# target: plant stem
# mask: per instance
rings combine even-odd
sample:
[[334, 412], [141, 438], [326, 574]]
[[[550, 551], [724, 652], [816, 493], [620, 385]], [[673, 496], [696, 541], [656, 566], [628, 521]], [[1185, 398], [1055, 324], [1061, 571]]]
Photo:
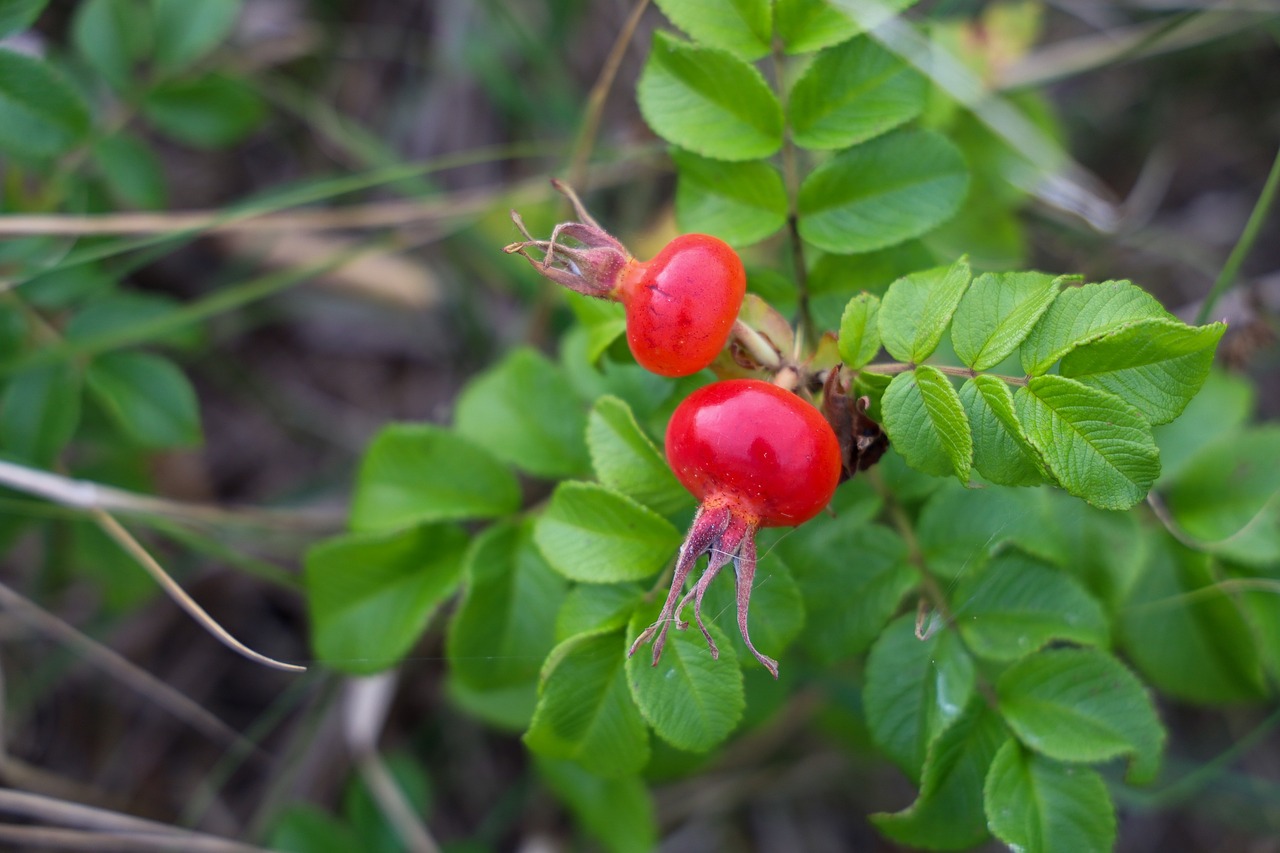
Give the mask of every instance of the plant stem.
[[1196, 315], [1196, 323], [1201, 324], [1206, 321], [1218, 299], [1232, 286], [1245, 259], [1251, 250], [1266, 220], [1280, 183], [1280, 149], [1278, 149], [1266, 181], [1240, 237]]
[[[798, 317], [798, 331], [794, 356], [798, 361], [803, 347], [812, 345], [816, 338], [811, 312], [803, 241], [799, 233], [797, 203], [799, 180], [796, 150], [790, 128], [784, 122], [781, 155], [782, 170], [787, 199], [787, 226], [791, 249], [794, 276], [797, 289]], [[788, 111], [788, 94], [785, 82], [785, 58], [781, 41], [775, 35], [772, 48], [772, 61], [776, 87], [784, 118]]]
[[[1020, 386], [1027, 386], [1028, 378], [980, 372], [970, 368], [945, 365], [928, 365], [946, 375], [964, 378], [974, 378], [980, 375], [992, 376], [1011, 385]], [[913, 370], [920, 365], [913, 363], [896, 363], [887, 363], [867, 364], [862, 370], [881, 375], [895, 375]]]

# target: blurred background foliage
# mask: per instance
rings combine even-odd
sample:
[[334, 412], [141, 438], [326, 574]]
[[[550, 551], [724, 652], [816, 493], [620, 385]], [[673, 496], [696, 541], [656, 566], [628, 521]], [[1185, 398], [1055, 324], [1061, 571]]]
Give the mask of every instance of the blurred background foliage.
[[[595, 87], [632, 4], [578, 0], [201, 0], [0, 1], [0, 199], [0, 378], [0, 442], [7, 460], [126, 490], [98, 505], [147, 515], [136, 534], [216, 620], [255, 649], [290, 662], [309, 656], [297, 556], [321, 535], [342, 528], [356, 464], [371, 436], [389, 420], [447, 422], [464, 381], [518, 343], [549, 344], [573, 321], [566, 304], [499, 249], [514, 237], [507, 210], [518, 204], [538, 233], [564, 214], [545, 181], [589, 154], [583, 182], [596, 216], [643, 258], [675, 233], [678, 202], [670, 160], [640, 116], [633, 93], [661, 12], [645, 11], [601, 107], [594, 141], [582, 132]], [[3, 725], [0, 777], [10, 788], [145, 816], [167, 825], [301, 851], [401, 849], [414, 816], [387, 812], [387, 787], [400, 790], [449, 850], [584, 849], [589, 843], [550, 789], [580, 785], [572, 765], [535, 769], [518, 739], [492, 731], [457, 708], [441, 691], [443, 628], [434, 625], [394, 676], [358, 683], [318, 670], [299, 677], [266, 669], [227, 652], [180, 612], [102, 524], [19, 491], [0, 493]], [[923, 121], [947, 129], [974, 167], [973, 205], [931, 238], [939, 255], [970, 251], [978, 268], [1028, 267], [1137, 281], [1190, 321], [1246, 225], [1280, 141], [1280, 21], [1268, 2], [941, 0], [919, 4], [910, 17], [1051, 132], [1082, 166], [1095, 227], [1048, 198], [1009, 191], [1009, 161], [981, 124], [938, 97]], [[910, 785], [871, 757], [854, 695], [845, 706], [805, 693], [781, 710], [748, 678], [749, 716], [768, 721], [687, 777], [689, 759], [654, 741], [655, 816], [667, 849], [890, 850], [863, 816], [911, 801]], [[1210, 784], [1123, 802], [1123, 850], [1271, 850], [1280, 831], [1280, 736], [1258, 707], [1210, 712], [1169, 701], [1161, 710], [1173, 734], [1170, 765]], [[1280, 246], [1272, 220], [1213, 315], [1232, 321], [1221, 360], [1252, 383], [1259, 418], [1280, 414]], [[44, 806], [0, 797], [0, 806], [41, 824]], [[762, 275], [752, 287], [785, 304], [787, 288]], [[821, 260], [813, 268], [815, 311], [824, 315]], [[768, 242], [745, 252], [748, 263], [773, 257]], [[1239, 393], [1222, 391], [1228, 421]]]

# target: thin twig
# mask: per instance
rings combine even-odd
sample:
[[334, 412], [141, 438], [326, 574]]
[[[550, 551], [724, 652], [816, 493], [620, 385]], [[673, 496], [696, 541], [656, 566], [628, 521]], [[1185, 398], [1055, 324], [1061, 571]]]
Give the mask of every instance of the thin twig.
[[618, 71], [650, 0], [637, 0], [622, 27], [588, 96], [582, 126], [574, 145], [569, 164], [569, 184], [579, 188], [585, 184], [586, 168], [593, 151], [605, 105]]
[[245, 657], [272, 668], [293, 672], [305, 672], [307, 667], [282, 662], [250, 649], [233, 636], [197, 604], [129, 532], [113, 517], [101, 509], [95, 509], [90, 512], [101, 529], [148, 571], [174, 601], [213, 636], [225, 645]]
[[[784, 186], [787, 198], [787, 227], [792, 259], [793, 274], [797, 291], [797, 306], [799, 333], [796, 337], [795, 350], [790, 356], [799, 362], [804, 347], [811, 346], [816, 338], [816, 330], [812, 321], [804, 246], [799, 230], [798, 195], [800, 183], [796, 149], [789, 122], [785, 122], [783, 129], [781, 158]], [[784, 116], [788, 114], [788, 85], [784, 78], [786, 63], [781, 39], [775, 36], [772, 47], [771, 57], [775, 84]]]
[[1239, 239], [1197, 313], [1196, 323], [1204, 323], [1218, 300], [1234, 283], [1242, 265], [1252, 248], [1268, 216], [1280, 183], [1280, 149], [1278, 149], [1266, 181]]

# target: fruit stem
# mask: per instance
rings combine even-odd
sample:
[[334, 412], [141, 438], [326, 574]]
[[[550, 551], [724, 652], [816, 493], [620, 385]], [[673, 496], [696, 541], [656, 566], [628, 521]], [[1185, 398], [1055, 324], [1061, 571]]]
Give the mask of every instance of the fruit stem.
[[731, 339], [737, 340], [753, 359], [765, 367], [775, 370], [782, 366], [782, 361], [778, 352], [768, 340], [756, 330], [745, 323], [740, 319], [736, 319], [731, 330]]

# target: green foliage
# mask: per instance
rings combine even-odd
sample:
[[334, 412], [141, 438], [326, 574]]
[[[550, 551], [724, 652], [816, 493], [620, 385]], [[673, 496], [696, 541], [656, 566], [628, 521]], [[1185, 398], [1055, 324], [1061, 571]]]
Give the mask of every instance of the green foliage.
[[24, 158], [51, 158], [65, 153], [85, 139], [90, 129], [90, 116], [87, 108], [76, 91], [50, 66], [35, 59], [7, 50], [0, 49], [0, 152]]
[[24, 29], [32, 24], [48, 4], [48, 0], [0, 0], [0, 37], [5, 37]]
[[646, 579], [665, 564], [681, 540], [677, 529], [660, 516], [620, 493], [593, 484], [566, 482], [557, 488], [547, 509], [538, 519], [534, 536], [538, 546], [552, 567], [569, 579], [590, 583], [610, 583]]
[[242, 5], [241, 0], [203, 0], [194, 6], [181, 0], [152, 0], [155, 48], [153, 60], [157, 74], [170, 75], [182, 71], [202, 59], [219, 45], [231, 32]]
[[537, 764], [539, 774], [546, 783], [569, 807], [587, 831], [601, 841], [610, 853], [646, 853], [654, 848], [658, 839], [653, 804], [644, 782], [638, 777], [603, 778], [589, 773], [573, 762], [539, 758]]
[[189, 381], [177, 366], [163, 357], [148, 353], [127, 351], [106, 354], [94, 360], [85, 372], [86, 385], [93, 397], [112, 417], [127, 436], [140, 445], [153, 448], [177, 447], [198, 444], [202, 435], [196, 394]]
[[695, 40], [712, 47], [731, 52], [747, 60], [754, 60], [766, 55], [771, 50], [772, 10], [768, 0], [713, 0], [709, 2], [691, 3], [674, 0], [658, 0], [657, 5], [670, 20]]
[[690, 496], [677, 481], [657, 447], [642, 431], [626, 403], [617, 397], [605, 396], [597, 400], [589, 415], [585, 437], [596, 476], [602, 484], [634, 498], [659, 514], [666, 515], [691, 505]]
[[774, 166], [758, 161], [730, 162], [705, 158], [676, 148], [671, 157], [678, 167], [679, 177], [676, 198], [676, 212], [682, 231], [714, 233], [733, 245], [750, 245], [768, 237], [780, 230], [786, 222], [788, 202], [781, 175]]
[[1012, 847], [1032, 853], [1067, 853], [1071, 851], [1112, 849], [1116, 835], [1116, 817], [1105, 782], [1095, 771], [1069, 766], [1021, 748], [1017, 742], [1009, 741], [997, 753], [985, 782], [984, 799], [990, 828], [994, 835]]
[[41, 467], [50, 465], [73, 435], [80, 419], [81, 394], [79, 374], [69, 365], [51, 365], [28, 368], [12, 377], [0, 398], [0, 444], [8, 454]]
[[266, 107], [254, 88], [239, 79], [219, 74], [210, 74], [199, 78], [166, 82], [156, 85], [147, 92], [141, 105], [143, 114], [156, 129], [183, 143], [198, 148], [216, 149], [226, 147], [240, 141], [255, 129], [266, 116]]

